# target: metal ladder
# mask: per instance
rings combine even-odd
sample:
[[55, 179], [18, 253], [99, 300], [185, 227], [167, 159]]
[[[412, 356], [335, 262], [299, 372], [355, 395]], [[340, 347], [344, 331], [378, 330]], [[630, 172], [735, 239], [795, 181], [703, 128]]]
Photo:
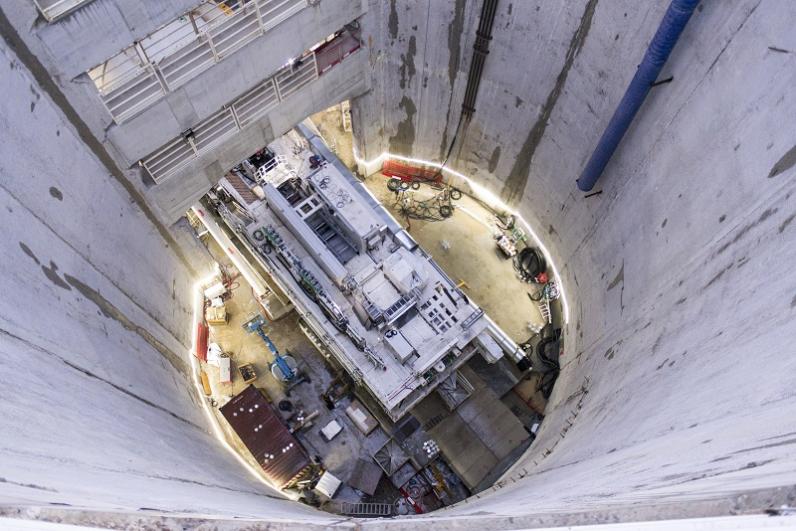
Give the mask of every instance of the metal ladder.
[[550, 300], [545, 296], [538, 304], [539, 309], [542, 316], [547, 322], [548, 324], [552, 323], [552, 315], [550, 307]]
[[341, 513], [346, 515], [369, 516], [388, 516], [392, 515], [392, 504], [382, 503], [363, 503], [341, 502]]

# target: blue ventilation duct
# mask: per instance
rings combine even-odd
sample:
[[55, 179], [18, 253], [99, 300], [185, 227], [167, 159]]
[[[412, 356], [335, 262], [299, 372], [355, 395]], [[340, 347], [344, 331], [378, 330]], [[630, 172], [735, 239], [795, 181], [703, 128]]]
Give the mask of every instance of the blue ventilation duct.
[[637, 71], [581, 175], [577, 180], [578, 188], [582, 191], [590, 191], [601, 175], [649, 92], [697, 5], [700, 0], [672, 0], [651, 43]]

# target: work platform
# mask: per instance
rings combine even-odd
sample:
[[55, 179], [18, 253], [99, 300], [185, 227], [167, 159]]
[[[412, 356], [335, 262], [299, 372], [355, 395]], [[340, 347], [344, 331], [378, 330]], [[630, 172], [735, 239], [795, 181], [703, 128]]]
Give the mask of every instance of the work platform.
[[[245, 212], [221, 209], [224, 220], [238, 233], [279, 286], [295, 304], [304, 323], [327, 357], [333, 357], [380, 405], [391, 419], [398, 420], [441, 382], [450, 380], [460, 366], [477, 353], [492, 363], [507, 354], [515, 356], [519, 348], [452, 281], [343, 166], [327, 161], [305, 136], [293, 131], [269, 145], [273, 161], [256, 172], [256, 202], [243, 201]], [[223, 179], [222, 183], [234, 198], [237, 191]]]

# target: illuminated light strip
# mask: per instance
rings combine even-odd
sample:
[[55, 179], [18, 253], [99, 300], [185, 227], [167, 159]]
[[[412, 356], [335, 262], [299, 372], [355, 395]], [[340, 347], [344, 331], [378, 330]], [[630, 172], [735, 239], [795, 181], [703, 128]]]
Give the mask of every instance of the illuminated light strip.
[[206, 398], [199, 374], [202, 369], [194, 353], [196, 349], [198, 337], [198, 324], [203, 321], [202, 313], [204, 306], [204, 297], [202, 288], [214, 279], [216, 275], [211, 275], [195, 284], [193, 315], [192, 323], [193, 329], [191, 350], [189, 354], [193, 371], [193, 381], [195, 389], [198, 394], [203, 410], [212, 429], [212, 433], [222, 446], [256, 479], [271, 489], [291, 500], [297, 500], [298, 496], [285, 493], [266, 479], [262, 470], [255, 467], [241, 456], [239, 452], [230, 445], [216, 415], [212, 411]]
[[381, 165], [385, 159], [396, 159], [406, 162], [434, 167], [443, 171], [466, 182], [476, 196], [482, 201], [492, 206], [495, 210], [504, 211], [512, 215], [521, 222], [526, 231], [532, 238], [543, 254], [553, 272], [554, 278], [559, 288], [564, 323], [569, 324], [569, 307], [563, 283], [557, 268], [549, 252], [536, 233], [522, 215], [507, 205], [497, 196], [489, 190], [461, 173], [435, 162], [422, 159], [412, 158], [393, 154], [386, 151], [370, 161], [359, 158], [355, 145], [353, 148], [353, 155], [356, 162], [365, 166], [369, 174], [372, 166]]
[[235, 247], [233, 243], [220, 226], [205, 211], [198, 203], [190, 208], [216, 242], [254, 291], [259, 302], [270, 293], [262, 281], [258, 278], [256, 273], [248, 262]]
[[492, 226], [475, 213], [464, 207], [460, 205], [456, 205], [456, 209], [462, 211], [478, 223], [491, 230]]

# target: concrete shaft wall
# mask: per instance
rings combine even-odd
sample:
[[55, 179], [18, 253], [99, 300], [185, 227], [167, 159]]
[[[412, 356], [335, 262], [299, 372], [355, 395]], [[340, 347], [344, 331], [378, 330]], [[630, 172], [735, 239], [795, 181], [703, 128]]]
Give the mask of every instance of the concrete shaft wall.
[[[790, 28], [796, 9], [788, 0], [706, 2], [691, 21], [666, 68], [673, 82], [655, 88], [597, 188], [602, 194], [584, 199], [574, 182], [658, 25], [666, 4], [610, 0], [557, 3], [502, 0], [474, 117], [450, 163], [516, 205], [543, 236], [562, 274], [571, 303], [563, 370], [538, 440], [497, 489], [433, 516], [436, 526], [485, 528], [529, 522], [539, 516], [672, 500], [684, 509], [710, 497], [796, 484], [794, 314], [796, 310], [796, 230], [795, 129], [788, 117], [796, 103], [796, 36]], [[0, 210], [6, 230], [0, 310], [0, 371], [3, 380], [0, 501], [14, 505], [59, 503], [101, 509], [181, 511], [329, 523], [328, 517], [272, 498], [210, 437], [189, 382], [190, 287], [206, 266], [179, 226], [165, 232], [99, 142], [93, 141], [35, 69], [32, 58], [3, 44], [0, 76], [4, 97], [0, 104]], [[440, 160], [457, 122], [480, 4], [473, 0], [371, 1], [363, 26], [372, 91], [352, 103], [359, 155], [369, 158], [387, 150]], [[391, 522], [396, 528], [429, 525], [415, 520]]]
[[[282, 505], [214, 440], [207, 425], [190, 379], [191, 315], [195, 280], [210, 269], [200, 254], [179, 257], [95, 153], [80, 138], [78, 132], [36, 82], [17, 55], [0, 42], [0, 138], [0, 217], [3, 228], [0, 312], [0, 379], [3, 383], [0, 410], [0, 498], [3, 504], [61, 504], [133, 510], [146, 507], [196, 511], [209, 510], [242, 514], [268, 501], [277, 515]], [[187, 233], [177, 226], [171, 231], [183, 249], [192, 249]]]
[[130, 184], [150, 203], [154, 215], [165, 224], [171, 224], [234, 164], [290, 129], [297, 122], [344, 99], [359, 95], [367, 89], [362, 60], [358, 58], [344, 62], [248, 126], [245, 132], [223, 142], [173, 177], [168, 184], [156, 186], [138, 165], [138, 161], [179, 136], [182, 131], [195, 126], [274, 74], [290, 60], [361, 16], [367, 7], [367, 0], [325, 0], [320, 3], [308, 3], [306, 7], [172, 91], [122, 124], [116, 124], [102, 103], [87, 71], [200, 4], [201, 0], [121, 2], [113, 0], [93, 0], [63, 19], [49, 24], [39, 15], [32, 1], [22, 0], [1, 6], [5, 24], [14, 29], [85, 124], [87, 130], [107, 151]]
[[[508, 476], [506, 487], [466, 506], [480, 514], [522, 514], [543, 509], [587, 508], [671, 496], [683, 498], [793, 484], [796, 479], [795, 350], [796, 276], [790, 263], [796, 256], [796, 171], [796, 126], [785, 117], [796, 101], [796, 35], [790, 30], [796, 7], [788, 1], [702, 2], [661, 75], [674, 81], [654, 88], [596, 189], [603, 193], [586, 199], [574, 183], [642, 57], [669, 2], [577, 1], [563, 3], [500, 1], [472, 124], [462, 133], [448, 165], [482, 183], [521, 211], [543, 237], [562, 273], [571, 304], [562, 371], [538, 440]], [[438, 161], [443, 160], [458, 119], [480, 7], [475, 1], [405, 3], [373, 0], [363, 35], [373, 43], [373, 91], [352, 104], [359, 155], [368, 160], [385, 151]]]

